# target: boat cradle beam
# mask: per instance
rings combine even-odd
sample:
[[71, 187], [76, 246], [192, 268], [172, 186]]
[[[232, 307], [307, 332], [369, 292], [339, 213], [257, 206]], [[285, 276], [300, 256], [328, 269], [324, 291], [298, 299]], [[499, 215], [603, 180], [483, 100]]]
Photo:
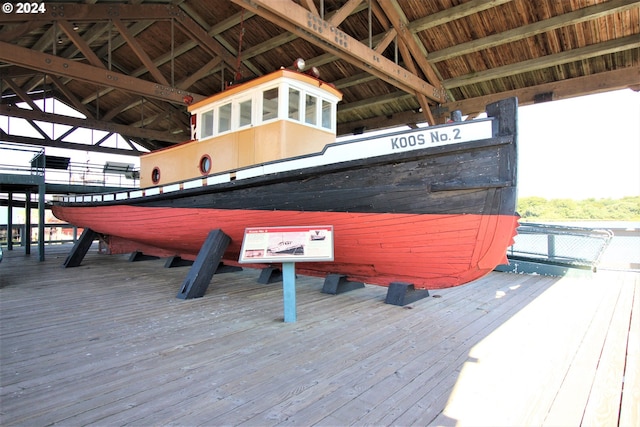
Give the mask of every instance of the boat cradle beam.
[[178, 299], [189, 299], [198, 298], [204, 296], [211, 280], [217, 269], [227, 248], [232, 239], [220, 229], [210, 231], [184, 281], [177, 295]]
[[97, 233], [89, 228], [85, 228], [80, 237], [76, 242], [65, 260], [63, 264], [64, 268], [76, 267], [80, 265], [84, 257], [93, 243], [94, 240], [98, 237]]

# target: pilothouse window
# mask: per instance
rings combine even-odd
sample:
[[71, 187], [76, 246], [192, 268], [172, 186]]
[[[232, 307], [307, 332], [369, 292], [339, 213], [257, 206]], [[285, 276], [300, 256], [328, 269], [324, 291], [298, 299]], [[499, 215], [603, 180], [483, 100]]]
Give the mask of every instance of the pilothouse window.
[[214, 119], [214, 113], [212, 109], [211, 111], [207, 111], [202, 114], [200, 137], [203, 138], [209, 137], [213, 135]]
[[262, 122], [277, 118], [278, 114], [278, 98], [279, 92], [277, 86], [276, 88], [270, 89], [263, 92], [262, 118]]
[[322, 127], [328, 129], [332, 129], [332, 108], [331, 103], [325, 100], [322, 100]]
[[218, 133], [229, 131], [231, 128], [231, 121], [232, 103], [227, 104], [223, 105], [219, 108], [218, 121]]
[[239, 125], [240, 127], [247, 126], [252, 124], [252, 99], [240, 102], [240, 118]]
[[300, 120], [300, 91], [296, 89], [289, 88], [289, 111], [288, 115], [289, 119]]
[[313, 125], [317, 125], [317, 102], [318, 100], [316, 96], [306, 95], [305, 106], [305, 123]]

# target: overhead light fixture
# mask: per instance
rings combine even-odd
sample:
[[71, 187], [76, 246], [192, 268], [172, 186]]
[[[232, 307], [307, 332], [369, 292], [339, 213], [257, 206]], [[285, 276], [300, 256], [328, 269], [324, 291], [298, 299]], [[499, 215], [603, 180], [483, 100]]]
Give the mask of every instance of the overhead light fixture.
[[76, 23], [73, 24], [73, 29], [74, 31], [78, 31], [80, 27], [78, 27], [80, 26]]
[[57, 40], [57, 44], [59, 44], [59, 45], [63, 44], [63, 41], [61, 37], [58, 37]]
[[305, 66], [305, 61], [301, 58], [299, 58], [295, 60], [293, 65], [296, 70], [301, 72], [302, 71], [304, 70]]
[[314, 66], [315, 67], [311, 67], [311, 68], [308, 72], [308, 74], [316, 78], [318, 78], [320, 77], [320, 73], [318, 68]]

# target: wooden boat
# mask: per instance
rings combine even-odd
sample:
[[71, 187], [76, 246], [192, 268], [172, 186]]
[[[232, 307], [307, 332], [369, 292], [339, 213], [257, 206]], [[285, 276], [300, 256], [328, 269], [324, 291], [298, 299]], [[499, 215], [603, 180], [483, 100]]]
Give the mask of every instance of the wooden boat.
[[233, 87], [189, 107], [192, 117], [192, 141], [144, 155], [141, 159], [141, 188], [114, 193], [64, 196], [53, 203], [52, 211], [58, 218], [99, 233], [113, 254], [140, 251], [147, 254], [195, 259], [209, 231], [219, 228], [232, 239], [223, 257], [226, 264], [237, 265], [245, 227], [329, 225], [334, 227], [334, 262], [296, 263], [297, 273], [313, 275], [342, 274], [350, 280], [385, 286], [396, 281], [411, 283], [419, 290], [456, 286], [481, 277], [506, 260], [506, 249], [512, 243], [518, 223], [516, 204], [516, 130], [517, 100], [508, 99], [487, 106], [487, 118], [346, 141], [336, 142], [336, 110], [342, 94], [328, 83], [297, 71], [282, 70]]

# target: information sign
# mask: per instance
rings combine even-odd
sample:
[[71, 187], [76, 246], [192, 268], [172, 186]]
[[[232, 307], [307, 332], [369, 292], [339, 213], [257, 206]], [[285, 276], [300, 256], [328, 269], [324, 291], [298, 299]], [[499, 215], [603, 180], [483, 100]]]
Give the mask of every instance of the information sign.
[[245, 229], [239, 263], [254, 263], [275, 262], [279, 263], [296, 262], [334, 261], [333, 226], [325, 225], [319, 226], [269, 227], [253, 227]]
[[282, 263], [283, 287], [284, 322], [295, 322], [297, 318], [296, 307], [295, 276], [295, 262], [305, 262], [334, 261], [333, 226], [319, 226], [269, 227], [258, 227], [246, 228], [239, 259], [239, 263], [256, 263], [273, 262]]

